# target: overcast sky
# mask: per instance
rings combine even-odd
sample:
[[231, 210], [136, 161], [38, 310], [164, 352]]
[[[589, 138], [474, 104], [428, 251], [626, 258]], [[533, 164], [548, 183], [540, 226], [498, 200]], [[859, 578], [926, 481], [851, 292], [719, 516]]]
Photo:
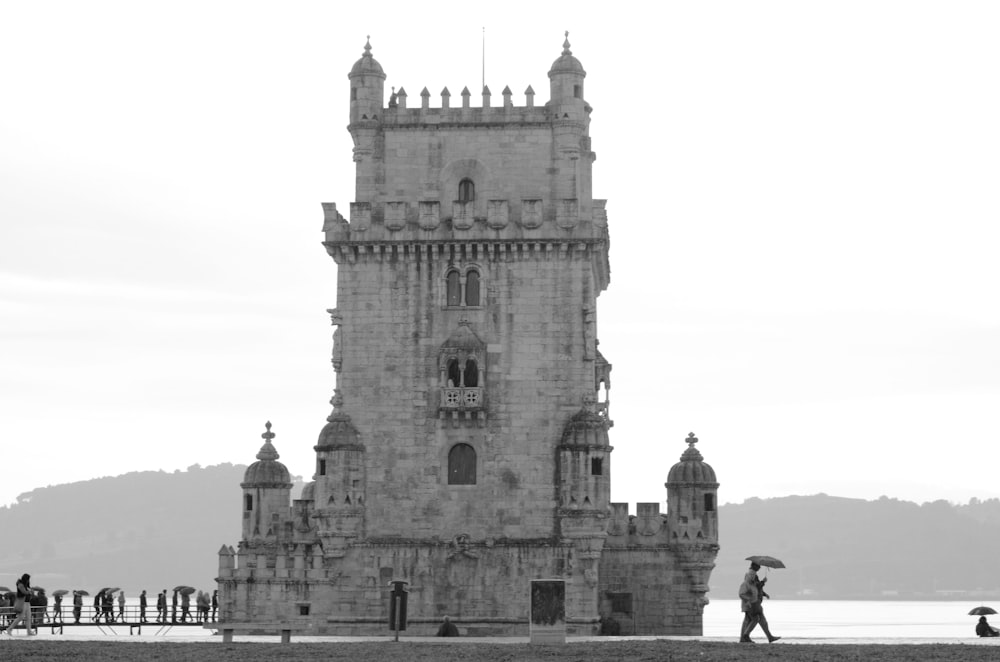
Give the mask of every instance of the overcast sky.
[[484, 3], [22, 2], [0, 4], [0, 423], [4, 444], [0, 505], [36, 487], [134, 471], [254, 461], [265, 421], [272, 420], [276, 447], [293, 475], [312, 476], [315, 440], [327, 417], [334, 382], [328, 309], [335, 306], [336, 268], [321, 246], [322, 202], [335, 202], [346, 215], [354, 190], [346, 76], [369, 36], [390, 86], [404, 87], [415, 105], [424, 86], [438, 107], [441, 88], [472, 90], [475, 106], [484, 77], [495, 97], [509, 84], [518, 106], [528, 85], [547, 101], [547, 71], [562, 49], [564, 30], [587, 72], [586, 97], [591, 106], [595, 197], [608, 199], [612, 280], [597, 309], [601, 351], [613, 365], [611, 397], [613, 501], [664, 501], [666, 476], [692, 430], [719, 477], [721, 502], [795, 494], [961, 501], [1000, 496], [1000, 230], [1000, 3], [985, 1], [688, 2], [554, 5], [534, 2]]

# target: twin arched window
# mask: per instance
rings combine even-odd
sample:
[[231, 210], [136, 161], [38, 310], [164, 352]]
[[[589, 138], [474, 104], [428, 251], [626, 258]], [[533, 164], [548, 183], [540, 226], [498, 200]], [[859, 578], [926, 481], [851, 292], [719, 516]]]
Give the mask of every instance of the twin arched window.
[[454, 387], [467, 387], [471, 388], [478, 387], [478, 377], [479, 373], [478, 366], [475, 359], [470, 358], [466, 360], [464, 370], [458, 360], [453, 358], [449, 360], [447, 373], [448, 377], [449, 386]]
[[[465, 283], [465, 289], [464, 306], [480, 306], [480, 276], [478, 271], [474, 269], [470, 269], [466, 272]], [[446, 279], [447, 283], [447, 306], [463, 306], [461, 275], [458, 270], [453, 269], [448, 271]]]

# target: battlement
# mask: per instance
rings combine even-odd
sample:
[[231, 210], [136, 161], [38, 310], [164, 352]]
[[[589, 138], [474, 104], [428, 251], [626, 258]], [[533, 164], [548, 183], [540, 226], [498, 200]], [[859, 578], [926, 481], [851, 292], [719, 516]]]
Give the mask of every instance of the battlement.
[[497, 240], [557, 238], [561, 240], [607, 238], [607, 223], [606, 200], [593, 200], [588, 215], [576, 199], [551, 200], [539, 199], [512, 200], [495, 199], [482, 201], [458, 201], [442, 205], [439, 200], [368, 202], [356, 202], [350, 204], [350, 221], [346, 220], [333, 203], [323, 203], [325, 240], [329, 243], [385, 241], [427, 241], [484, 239]]
[[[460, 125], [479, 126], [502, 125], [540, 125], [571, 118], [561, 116], [550, 108], [549, 104], [537, 107], [534, 100], [535, 94], [530, 85], [525, 91], [525, 106], [515, 106], [509, 86], [503, 89], [501, 103], [494, 105], [488, 85], [482, 91], [481, 106], [473, 107], [468, 87], [462, 90], [460, 105], [452, 106], [449, 88], [444, 88], [440, 95], [440, 106], [431, 107], [431, 95], [425, 87], [421, 93], [420, 107], [408, 107], [407, 94], [403, 88], [391, 95], [388, 106], [382, 109], [382, 117], [362, 115], [361, 120], [381, 120], [383, 127], [408, 128], [429, 128], [452, 127]], [[591, 108], [585, 105], [585, 112], [589, 114]]]
[[708, 544], [717, 544], [717, 540], [706, 535], [706, 531], [712, 530], [702, 518], [679, 516], [674, 523], [667, 513], [660, 513], [660, 503], [656, 502], [637, 503], [636, 514], [629, 514], [629, 504], [625, 502], [613, 502], [611, 506], [611, 512], [607, 521], [607, 529], [608, 537], [605, 544], [610, 547], [650, 547], [671, 544], [699, 543]]

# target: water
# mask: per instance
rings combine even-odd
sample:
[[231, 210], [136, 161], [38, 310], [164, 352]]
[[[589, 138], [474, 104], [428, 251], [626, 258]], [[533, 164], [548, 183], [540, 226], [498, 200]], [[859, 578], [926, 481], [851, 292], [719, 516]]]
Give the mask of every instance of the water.
[[[838, 601], [816, 600], [764, 600], [764, 611], [773, 634], [791, 638], [809, 638], [914, 639], [926, 638], [943, 639], [975, 639], [974, 629], [979, 617], [967, 615], [971, 609], [984, 603], [960, 601]], [[713, 600], [704, 608], [703, 633], [705, 637], [737, 637], [743, 617], [739, 600]], [[1000, 615], [986, 617], [995, 626], [1000, 624]], [[765, 640], [759, 629], [754, 634], [755, 638]]]

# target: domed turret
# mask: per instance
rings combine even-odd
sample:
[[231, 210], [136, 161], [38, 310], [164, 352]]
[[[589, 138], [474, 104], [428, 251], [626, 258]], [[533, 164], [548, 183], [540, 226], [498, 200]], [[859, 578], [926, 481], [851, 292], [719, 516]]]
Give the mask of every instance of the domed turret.
[[568, 31], [565, 39], [561, 56], [555, 60], [548, 74], [550, 81], [550, 107], [556, 119], [567, 119], [581, 121], [585, 118], [586, 106], [584, 99], [584, 80], [586, 73], [578, 59], [572, 55], [568, 38]]
[[288, 469], [278, 461], [279, 456], [271, 441], [276, 436], [271, 431], [271, 424], [269, 420], [265, 425], [266, 431], [261, 435], [265, 442], [256, 456], [257, 460], [247, 468], [242, 485], [244, 498], [243, 539], [247, 541], [262, 538], [275, 539], [281, 533], [272, 527], [272, 523], [288, 516], [290, 512], [290, 492], [293, 485]]
[[607, 446], [609, 442], [607, 421], [595, 411], [588, 408], [585, 408], [573, 416], [569, 423], [565, 426], [561, 441], [562, 445], [581, 446]]
[[717, 494], [718, 483], [714, 469], [704, 461], [703, 455], [694, 447], [698, 440], [692, 431], [686, 440], [689, 446], [682, 455], [679, 462], [671, 467], [666, 484], [668, 499], [668, 523], [672, 539], [684, 542], [699, 542], [718, 543]]
[[362, 57], [355, 62], [348, 77], [354, 77], [360, 75], [368, 75], [372, 74], [380, 76], [384, 79], [385, 75], [381, 65], [374, 58], [371, 53], [370, 36], [368, 36]]
[[589, 397], [579, 412], [574, 415], [564, 428], [558, 452], [560, 507], [565, 510], [606, 510], [610, 504], [610, 452], [614, 449], [609, 445], [608, 422], [596, 412], [595, 404]]
[[679, 462], [672, 466], [668, 474], [667, 487], [672, 485], [679, 486], [719, 487], [713, 467], [705, 463], [702, 455], [695, 446], [699, 439], [691, 432], [686, 440], [689, 446], [682, 455]]
[[555, 73], [571, 73], [580, 75], [581, 77], [586, 75], [581, 63], [572, 53], [570, 49], [570, 44], [568, 40], [568, 30], [565, 34], [566, 38], [564, 41], [562, 53], [559, 58], [554, 61], [549, 72], [549, 76], [551, 79]]
[[265, 426], [267, 431], [261, 436], [266, 440], [256, 456], [257, 460], [247, 468], [241, 487], [292, 487], [291, 476], [285, 465], [277, 461], [280, 457], [271, 441], [276, 435], [270, 431], [272, 424], [268, 421]]
[[350, 120], [351, 124], [361, 121], [369, 121], [376, 120], [381, 116], [384, 96], [384, 81], [386, 76], [381, 66], [371, 55], [370, 36], [366, 42], [362, 57], [354, 64], [348, 76], [350, 81], [351, 90], [350, 95]]

